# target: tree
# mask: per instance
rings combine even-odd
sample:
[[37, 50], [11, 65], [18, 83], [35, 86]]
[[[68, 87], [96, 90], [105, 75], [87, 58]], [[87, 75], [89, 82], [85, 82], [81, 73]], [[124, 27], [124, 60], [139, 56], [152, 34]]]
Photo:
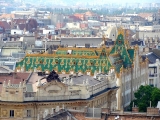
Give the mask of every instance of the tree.
[[152, 101], [152, 105], [155, 106], [157, 105], [158, 101], [160, 101], [160, 89], [156, 88], [154, 88], [154, 90], [152, 92], [152, 97], [151, 95]]
[[147, 107], [151, 106], [150, 105], [150, 101], [152, 102], [152, 106], [155, 107], [157, 104], [159, 100], [160, 102], [160, 89], [158, 89], [158, 88], [147, 85], [148, 86], [140, 86], [140, 87], [137, 92], [134, 93], [135, 99], [130, 103], [130, 107], [131, 109], [134, 101], [134, 104], [138, 107], [140, 112], [145, 112], [147, 111]]

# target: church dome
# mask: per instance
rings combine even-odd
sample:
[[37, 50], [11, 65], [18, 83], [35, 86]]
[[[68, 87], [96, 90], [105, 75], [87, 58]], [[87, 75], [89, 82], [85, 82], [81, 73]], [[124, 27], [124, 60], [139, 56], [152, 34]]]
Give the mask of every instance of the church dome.
[[118, 34], [117, 29], [117, 27], [111, 26], [113, 27], [109, 27], [107, 31], [105, 32], [106, 38], [111, 39], [114, 41], [115, 41]]

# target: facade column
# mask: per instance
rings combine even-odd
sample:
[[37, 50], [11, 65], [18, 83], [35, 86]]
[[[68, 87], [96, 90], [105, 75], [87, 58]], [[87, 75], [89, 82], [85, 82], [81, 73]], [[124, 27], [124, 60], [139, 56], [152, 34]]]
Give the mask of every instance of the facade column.
[[37, 105], [38, 104], [34, 103], [34, 120], [37, 120], [38, 116], [39, 118], [37, 111]]
[[117, 100], [117, 110], [122, 110], [123, 109], [122, 106], [122, 83], [120, 82], [122, 82], [120, 78], [117, 78], [117, 85], [119, 88], [117, 91], [117, 96], [116, 94]]

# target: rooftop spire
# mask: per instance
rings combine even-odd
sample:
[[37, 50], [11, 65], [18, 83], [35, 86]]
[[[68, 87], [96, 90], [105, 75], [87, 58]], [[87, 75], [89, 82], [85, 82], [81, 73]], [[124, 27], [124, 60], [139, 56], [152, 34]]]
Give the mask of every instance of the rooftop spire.
[[104, 34], [102, 37], [102, 40], [103, 44], [101, 45], [105, 45], [106, 37]]

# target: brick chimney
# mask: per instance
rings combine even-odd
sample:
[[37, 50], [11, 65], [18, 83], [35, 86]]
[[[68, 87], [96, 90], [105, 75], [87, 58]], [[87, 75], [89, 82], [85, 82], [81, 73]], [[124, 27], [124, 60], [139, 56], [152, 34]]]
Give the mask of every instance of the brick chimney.
[[139, 108], [134, 105], [134, 101], [133, 103], [132, 110], [133, 113], [138, 113], [139, 112]]
[[139, 112], [139, 108], [137, 107], [132, 107], [132, 112], [134, 113], [138, 113]]
[[152, 116], [153, 115], [159, 115], [159, 108], [149, 107], [147, 109], [147, 115], [151, 116], [150, 115]]

